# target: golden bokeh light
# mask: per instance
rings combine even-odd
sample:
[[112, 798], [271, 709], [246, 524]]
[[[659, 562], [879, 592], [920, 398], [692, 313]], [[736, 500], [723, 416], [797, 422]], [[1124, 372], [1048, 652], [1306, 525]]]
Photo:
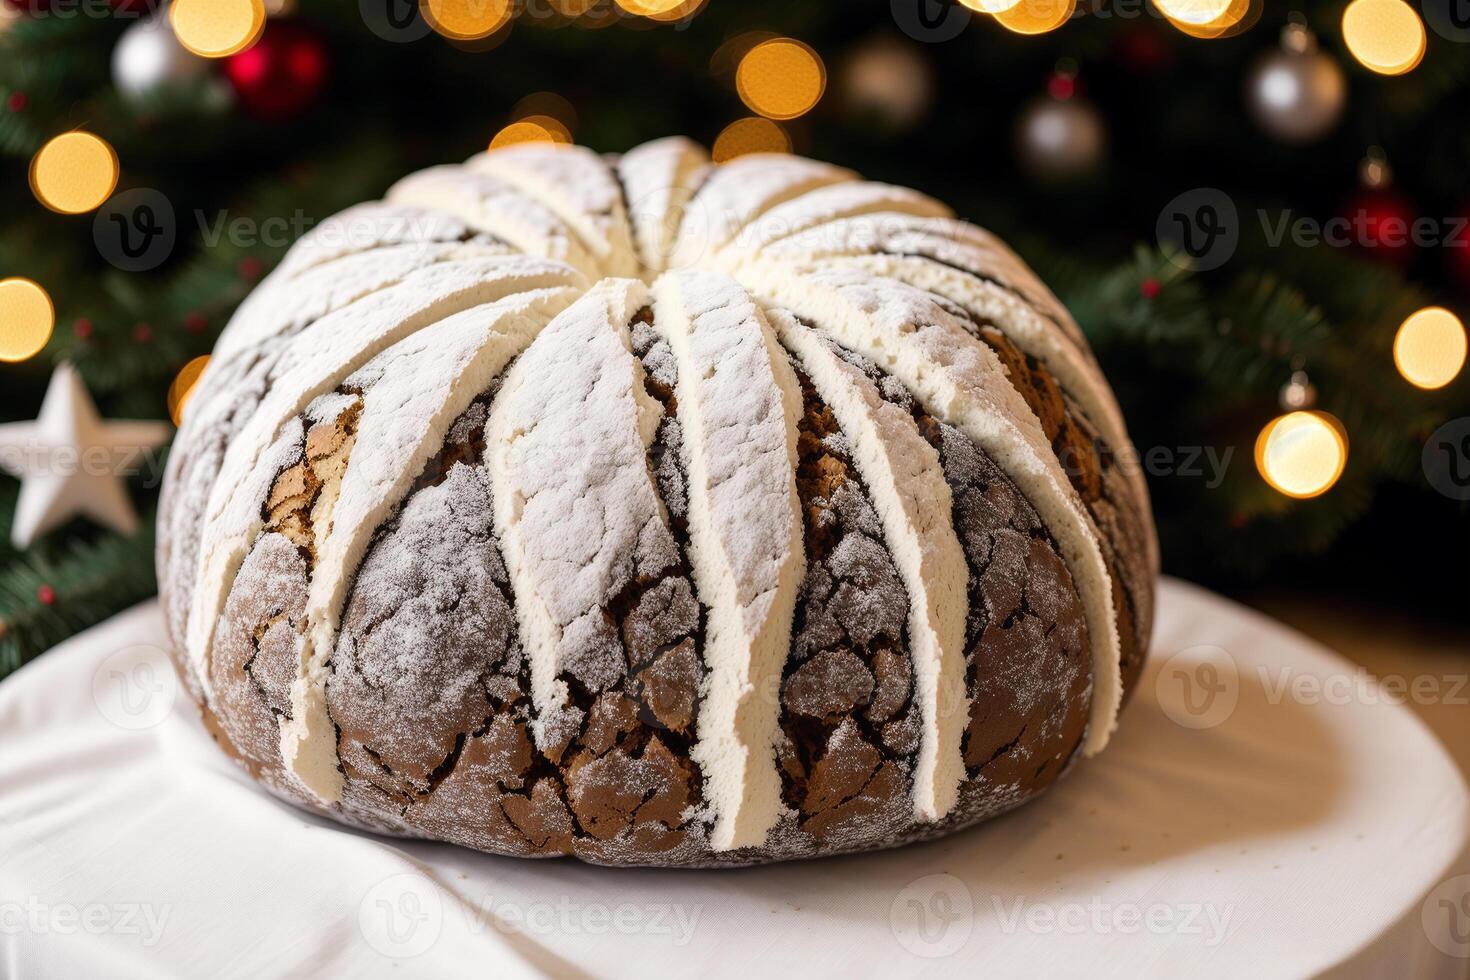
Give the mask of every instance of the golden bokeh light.
[[263, 0], [173, 0], [168, 9], [170, 23], [180, 44], [195, 55], [208, 58], [221, 58], [243, 51], [255, 43], [264, 27], [267, 14]]
[[1172, 22], [1197, 26], [1209, 24], [1218, 20], [1227, 14], [1233, 4], [1233, 0], [1153, 0], [1154, 4], [1165, 17]]
[[[1192, 37], [1202, 39], [1212, 39], [1230, 36], [1241, 33], [1259, 20], [1263, 7], [1261, 0], [1228, 0], [1222, 3], [1215, 0], [1172, 0], [1160, 9], [1164, 17], [1173, 27]], [[1169, 11], [1176, 5], [1188, 8], [1184, 17], [1176, 17]], [[1217, 11], [1216, 15], [1206, 20], [1197, 20], [1200, 13]]]
[[567, 126], [559, 119], [549, 115], [541, 114], [533, 114], [517, 119], [518, 123], [526, 123], [541, 127], [553, 143], [569, 145], [574, 142], [571, 132]]
[[730, 123], [717, 137], [712, 147], [711, 154], [714, 161], [720, 163], [751, 153], [787, 153], [792, 149], [789, 137], [780, 125], [768, 119], [759, 117], [746, 117]]
[[616, 0], [617, 5], [627, 13], [662, 22], [666, 22], [680, 19], [693, 13], [705, 0]]
[[1057, 29], [1072, 17], [1076, 9], [1076, 0], [1021, 0], [1016, 4], [993, 15], [995, 21], [1012, 32], [1025, 35], [1038, 35]]
[[420, 8], [425, 20], [436, 32], [449, 39], [461, 41], [476, 40], [489, 37], [508, 22], [513, 11], [512, 0], [421, 0]]
[[1262, 429], [1255, 446], [1256, 465], [1263, 479], [1278, 492], [1297, 499], [1307, 499], [1324, 493], [1336, 483], [1345, 468], [1348, 452], [1346, 436], [1335, 419], [1323, 412], [1296, 411], [1276, 418]]
[[1467, 353], [1467, 337], [1463, 323], [1456, 315], [1444, 308], [1430, 307], [1415, 312], [1402, 323], [1395, 337], [1393, 352], [1395, 364], [1400, 374], [1414, 386], [1430, 390], [1444, 387], [1456, 378], [1465, 364]]
[[196, 390], [201, 376], [210, 359], [209, 355], [201, 355], [188, 362], [178, 373], [170, 385], [167, 395], [168, 411], [176, 427], [182, 424], [185, 407]]
[[1023, 0], [959, 0], [962, 5], [979, 13], [990, 14], [996, 14], [1009, 10]]
[[565, 134], [565, 127], [549, 117], [532, 117], [511, 123], [500, 130], [490, 141], [489, 149], [492, 150], [517, 144], [530, 142], [567, 143], [571, 141], [569, 135], [559, 141], [558, 134], [541, 123], [548, 120], [557, 126], [561, 132]]
[[0, 361], [11, 362], [23, 361], [33, 356], [46, 346], [54, 329], [55, 315], [53, 303], [45, 290], [32, 280], [17, 277], [0, 280]]
[[1342, 29], [1345, 43], [1356, 60], [1365, 67], [1377, 73], [1387, 75], [1401, 75], [1413, 70], [1422, 60], [1426, 45], [1426, 32], [1423, 22], [1416, 11], [1403, 0], [1353, 0], [1342, 14]]
[[755, 45], [741, 59], [736, 71], [736, 88], [742, 100], [751, 110], [770, 119], [787, 120], [801, 116], [812, 109], [822, 97], [826, 86], [826, 71], [821, 59], [814, 50], [802, 42], [789, 38], [774, 38]]
[[95, 209], [105, 202], [115, 189], [119, 174], [118, 158], [111, 145], [96, 135], [74, 130], [51, 139], [33, 157], [30, 167], [30, 184], [35, 197], [49, 209], [64, 214], [81, 214]]
[[576, 129], [578, 121], [578, 115], [575, 108], [569, 100], [557, 93], [549, 91], [539, 91], [528, 94], [516, 102], [510, 114], [511, 119], [522, 119], [538, 116], [546, 116], [556, 120], [570, 133]]

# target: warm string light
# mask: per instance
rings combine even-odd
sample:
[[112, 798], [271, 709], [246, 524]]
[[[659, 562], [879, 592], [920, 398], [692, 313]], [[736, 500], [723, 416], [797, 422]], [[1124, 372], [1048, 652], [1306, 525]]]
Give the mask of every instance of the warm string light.
[[168, 411], [176, 427], [182, 424], [183, 415], [186, 406], [196, 390], [201, 376], [210, 359], [209, 355], [202, 355], [189, 361], [178, 373], [168, 389], [167, 398]]
[[1076, 0], [1020, 0], [1020, 2], [992, 14], [995, 21], [1012, 32], [1024, 35], [1036, 35], [1046, 33], [1061, 27], [1073, 16], [1076, 10]]
[[1431, 390], [1443, 387], [1455, 379], [1465, 364], [1467, 353], [1467, 338], [1464, 326], [1460, 319], [1446, 308], [1430, 307], [1418, 311], [1407, 318], [1398, 329], [1393, 346], [1394, 362], [1400, 374], [1415, 387]]
[[111, 145], [100, 137], [88, 132], [74, 131], [54, 137], [37, 152], [30, 165], [30, 184], [35, 197], [49, 209], [64, 214], [80, 214], [94, 210], [106, 201], [116, 187], [119, 174], [118, 158]]
[[[564, 126], [551, 117], [539, 116], [515, 121], [498, 131], [489, 143], [489, 149], [493, 150], [508, 146], [524, 143], [540, 142], [553, 143], [570, 143], [571, 139]], [[548, 122], [557, 128], [554, 130], [543, 124]]]
[[1173, 27], [1190, 36], [1201, 39], [1214, 39], [1238, 34], [1248, 28], [1260, 16], [1262, 5], [1259, 0], [1156, 0], [1160, 11]]
[[1413, 70], [1422, 60], [1426, 46], [1426, 32], [1423, 22], [1416, 11], [1403, 0], [1353, 0], [1343, 12], [1342, 29], [1345, 43], [1355, 59], [1366, 68], [1383, 75], [1401, 75]]
[[749, 153], [785, 153], [791, 150], [790, 140], [783, 128], [769, 119], [758, 117], [746, 117], [735, 121], [725, 127], [715, 140], [711, 150], [712, 160], [721, 163]]
[[618, 6], [630, 14], [661, 22], [673, 22], [694, 14], [705, 0], [616, 0]]
[[1347, 439], [1340, 423], [1327, 413], [1314, 411], [1294, 411], [1273, 420], [1262, 429], [1255, 446], [1256, 465], [1263, 479], [1277, 491], [1292, 498], [1303, 499], [1315, 497], [1329, 490], [1339, 479], [1345, 467], [1348, 453]]
[[17, 362], [27, 360], [45, 347], [54, 329], [55, 313], [51, 298], [40, 285], [29, 279], [16, 277], [0, 280], [0, 361]]
[[222, 58], [247, 49], [257, 41], [265, 25], [266, 9], [262, 0], [173, 0], [168, 9], [169, 21], [180, 44], [195, 55], [208, 58]]
[[472, 41], [486, 38], [493, 34], [508, 22], [513, 12], [511, 0], [421, 0], [420, 8], [426, 22], [438, 33], [453, 41]]
[[962, 5], [979, 13], [992, 15], [1010, 10], [1023, 0], [959, 0]]
[[741, 58], [736, 71], [736, 88], [742, 100], [753, 111], [770, 119], [787, 120], [796, 118], [811, 110], [822, 97], [826, 86], [826, 72], [822, 60], [810, 46], [790, 38], [774, 38], [757, 43]]

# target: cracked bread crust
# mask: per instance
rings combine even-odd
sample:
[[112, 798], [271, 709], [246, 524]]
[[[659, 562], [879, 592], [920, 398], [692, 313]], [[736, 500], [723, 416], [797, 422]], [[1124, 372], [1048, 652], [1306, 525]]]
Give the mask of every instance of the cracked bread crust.
[[[1041, 358], [1016, 344], [1009, 329], [933, 295], [1001, 364], [995, 383], [1015, 388], [1007, 412], [1032, 416], [1025, 436], [1056, 460], [1085, 526], [1048, 525], [1006, 456], [914, 392], [882, 351], [854, 352], [815, 314], [798, 320], [824, 359], [808, 363], [781, 345], [798, 341], [769, 327], [778, 303], [718, 272], [665, 291], [605, 275], [635, 260], [619, 251], [627, 198], [598, 191], [541, 209], [536, 240], [559, 244], [606, 232], [607, 244], [569, 249], [593, 294], [627, 297], [611, 325], [622, 347], [584, 330], [599, 346], [585, 383], [622, 392], [599, 406], [633, 406], [625, 420], [590, 415], [612, 436], [628, 435], [618, 477], [648, 479], [633, 558], [596, 581], [547, 651], [499, 515], [537, 485], [508, 483], [497, 404], [511, 368], [567, 307], [549, 283], [540, 327], [523, 318], [485, 336], [506, 346], [506, 360], [442, 396], [443, 409], [411, 464], [387, 459], [368, 436], [419, 383], [385, 348], [369, 349], [292, 408], [251, 463], [260, 511], [208, 627], [209, 648], [174, 652], [211, 735], [258, 781], [290, 802], [366, 828], [521, 857], [571, 856], [601, 865], [730, 866], [877, 849], [943, 835], [1024, 803], [1064, 775], [1096, 732], [1097, 633], [1076, 570], [1076, 536], [1094, 535], [1117, 626], [1116, 651], [1125, 694], [1138, 682], [1153, 611], [1147, 502], [1083, 404]], [[324, 291], [317, 311], [229, 344], [172, 457], [158, 558], [167, 619], [176, 642], [188, 636], [213, 540], [210, 523], [240, 475], [229, 467], [231, 445], [279, 383], [313, 354], [285, 347], [333, 304], [353, 305], [351, 289]], [[780, 661], [734, 699], [735, 735], [777, 786], [776, 811], [760, 845], [719, 843], [721, 750], [706, 753], [712, 687], [740, 677], [705, 654], [744, 622], [770, 623], [773, 602], [781, 620]], [[543, 197], [608, 165], [571, 156], [532, 176], [533, 155], [480, 170], [498, 208], [517, 194]], [[333, 799], [300, 777], [281, 736], [313, 709], [326, 724], [302, 729], [341, 779]], [[751, 175], [766, 208], [852, 175], [805, 164]], [[713, 550], [746, 548], [741, 569], [785, 561], [791, 577], [747, 574], [757, 594], [712, 590]], [[598, 531], [585, 513], [536, 525], [541, 576], [560, 559], [553, 542]], [[472, 234], [453, 222], [435, 226], [434, 254], [406, 264], [452, 263]], [[565, 425], [555, 414], [526, 417], [526, 386], [569, 383], [532, 372], [520, 361], [520, 426]], [[405, 337], [457, 313], [468, 331], [489, 295], [446, 305]], [[332, 565], [334, 523], [361, 531], [364, 551]], [[791, 500], [789, 544], [769, 532], [777, 516], [741, 502]], [[510, 226], [475, 233], [507, 254], [536, 250]], [[707, 175], [680, 163], [669, 199], [694, 200]], [[397, 487], [368, 522], [336, 518], [363, 510], [363, 487]], [[935, 747], [954, 752], [947, 798], [931, 781]], [[290, 272], [329, 285], [336, 256], [324, 254]], [[878, 394], [854, 403], [833, 364]], [[936, 505], [897, 513], [919, 486]], [[942, 544], [947, 565], [924, 565], [913, 556]], [[618, 523], [620, 498], [606, 494], [601, 520]], [[720, 492], [719, 528], [699, 508]], [[358, 271], [372, 267], [372, 245], [351, 255]], [[954, 653], [935, 674], [933, 644]], [[551, 670], [558, 696], [543, 700], [541, 685]], [[340, 582], [340, 609], [319, 603]], [[759, 394], [742, 402], [742, 371]], [[963, 690], [934, 693], [935, 676]], [[393, 231], [392, 249], [416, 248]], [[789, 488], [771, 485], [788, 466]]]

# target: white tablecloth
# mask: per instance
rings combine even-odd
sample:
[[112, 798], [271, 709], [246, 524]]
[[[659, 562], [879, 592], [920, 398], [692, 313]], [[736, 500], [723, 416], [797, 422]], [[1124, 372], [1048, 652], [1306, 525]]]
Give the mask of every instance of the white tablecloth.
[[1340, 658], [1265, 618], [1186, 584], [1165, 582], [1152, 663], [1112, 746], [1030, 807], [944, 841], [872, 855], [738, 871], [616, 871], [565, 861], [527, 862], [352, 832], [274, 801], [249, 783], [207, 740], [163, 659], [157, 607], [145, 604], [59, 647], [0, 684], [0, 975], [8, 977], [508, 977], [530, 974], [634, 976], [703, 973], [763, 980], [769, 975], [1120, 976], [1263, 977], [1312, 975], [1463, 977], [1470, 973], [1470, 816], [1463, 779], [1425, 727]]

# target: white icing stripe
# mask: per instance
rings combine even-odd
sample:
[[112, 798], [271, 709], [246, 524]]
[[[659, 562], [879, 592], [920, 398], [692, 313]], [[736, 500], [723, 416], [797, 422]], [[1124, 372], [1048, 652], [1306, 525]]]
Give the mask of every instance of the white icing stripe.
[[472, 157], [464, 164], [468, 170], [497, 177], [543, 205], [574, 229], [598, 262], [603, 276], [637, 276], [639, 269], [620, 186], [606, 161], [586, 147], [539, 142], [511, 145]]
[[315, 524], [316, 554], [306, 608], [308, 627], [300, 654], [299, 674], [291, 689], [291, 718], [281, 728], [281, 753], [287, 770], [322, 801], [338, 800], [342, 785], [333, 726], [327, 712], [326, 687], [346, 592], [374, 534], [444, 442], [450, 426], [553, 316], [575, 300], [577, 293], [572, 288], [529, 291], [448, 317], [392, 346], [346, 380], [345, 385], [363, 391], [355, 442], [335, 503], [325, 521]]
[[1157, 540], [1153, 531], [1147, 484], [1133, 448], [1119, 406], [1097, 363], [1051, 323], [1040, 318], [1032, 307], [1016, 295], [993, 284], [927, 258], [886, 255], [869, 255], [827, 260], [818, 265], [829, 268], [860, 268], [874, 275], [892, 278], [951, 300], [975, 317], [993, 322], [1019, 350], [1037, 358], [1054, 377], [1062, 389], [1073, 397], [1114, 453], [1139, 500], [1146, 504], [1141, 510], [1151, 566], [1158, 568]]
[[640, 259], [644, 269], [655, 273], [663, 269], [674, 246], [685, 208], [710, 168], [708, 155], [698, 144], [681, 137], [671, 137], [644, 144], [624, 154], [618, 163], [618, 173], [624, 187], [628, 210]]
[[499, 178], [453, 166], [442, 166], [421, 171], [399, 181], [388, 192], [388, 200], [444, 210], [451, 213], [471, 227], [496, 235], [524, 253], [566, 263], [578, 270], [591, 281], [601, 276], [601, 265], [573, 229], [554, 213]]
[[769, 260], [744, 265], [744, 279], [764, 299], [789, 308], [847, 346], [868, 356], [910, 388], [928, 413], [957, 427], [978, 444], [1019, 487], [1053, 535], [1078, 589], [1087, 619], [1092, 656], [1093, 685], [1090, 721], [1083, 752], [1092, 755], [1108, 743], [1121, 699], [1120, 647], [1110, 579], [1093, 524], [1061, 469], [1035, 416], [1006, 378], [1005, 371], [994, 352], [922, 292], [890, 280], [874, 280], [857, 271], [820, 271], [804, 273]]
[[456, 241], [468, 234], [469, 229], [462, 221], [447, 212], [382, 202], [373, 202], [357, 205], [324, 220], [295, 243], [273, 272], [272, 278], [290, 278], [318, 265], [351, 255], [390, 245], [421, 244]]
[[208, 691], [208, 665], [214, 626], [245, 554], [262, 526], [261, 509], [279, 467], [267, 466], [261, 457], [276, 439], [281, 427], [304, 410], [313, 399], [334, 389], [339, 381], [383, 350], [407, 336], [453, 313], [531, 289], [581, 285], [576, 274], [565, 266], [522, 257], [437, 264], [412, 275], [400, 283], [326, 316], [291, 338], [281, 356], [268, 395], [230, 445], [203, 516], [202, 548], [187, 633], [188, 656]]
[[793, 351], [850, 442], [857, 468], [868, 487], [883, 523], [886, 540], [910, 596], [909, 639], [923, 730], [912, 786], [916, 817], [930, 822], [944, 817], [955, 805], [965, 773], [961, 747], [966, 724], [965, 659], [968, 565], [953, 522], [951, 495], [937, 451], [922, 436], [912, 415], [882, 398], [875, 385], [860, 369], [838, 356], [819, 336], [782, 310], [767, 313], [787, 347]]
[[216, 344], [210, 363], [220, 362], [228, 356], [279, 335], [297, 331], [309, 323], [367, 295], [400, 281], [407, 275], [438, 262], [511, 254], [509, 249], [484, 237], [465, 242], [431, 242], [386, 246], [313, 265], [292, 278], [289, 284], [272, 282], [269, 288], [256, 289], [240, 306]]
[[831, 224], [840, 223], [842, 227], [862, 223], [868, 215], [882, 217], [894, 214], [905, 214], [921, 218], [947, 218], [953, 215], [948, 207], [928, 196], [906, 188], [872, 182], [847, 182], [817, 189], [767, 211], [744, 227], [727, 249], [736, 253], [749, 254], [777, 242], [805, 253], [821, 250], [827, 241], [843, 239], [847, 232], [830, 230]]
[[708, 609], [703, 652], [709, 676], [699, 711], [698, 739], [690, 755], [700, 764], [716, 820], [709, 840], [715, 851], [762, 845], [783, 811], [774, 749], [779, 726], [779, 687], [789, 649], [797, 592], [805, 570], [801, 511], [795, 484], [797, 425], [801, 404], [800, 389], [771, 328], [740, 285], [721, 275], [703, 272], [667, 273], [654, 283], [655, 329], [668, 340], [678, 366], [677, 399], [689, 486], [690, 559], [701, 600]]
[[688, 205], [667, 268], [681, 269], [699, 266], [736, 237], [743, 227], [771, 208], [827, 185], [857, 179], [851, 171], [799, 157], [771, 154], [752, 154], [739, 157], [716, 168]]
[[678, 563], [678, 552], [646, 458], [663, 409], [644, 389], [642, 365], [631, 351], [627, 324], [647, 300], [647, 288], [637, 280], [604, 280], [552, 321], [512, 367], [492, 405], [486, 436], [486, 461], [494, 503], [495, 526], [513, 584], [517, 617], [529, 661], [538, 745], [550, 743], [569, 712], [575, 711], [563, 673], [573, 674], [592, 690], [602, 690], [623, 676], [627, 666], [620, 644], [607, 642], [605, 606], [638, 574], [656, 574]]
[[880, 253], [926, 257], [956, 267], [1013, 291], [1056, 325], [1088, 357], [1092, 356], [1080, 331], [1069, 312], [1015, 253], [984, 229], [971, 223], [944, 217], [923, 217], [911, 214], [888, 212], [837, 221], [822, 230], [821, 236], [809, 236], [809, 240], [772, 243], [766, 256], [779, 254], [810, 261], [822, 258]]

